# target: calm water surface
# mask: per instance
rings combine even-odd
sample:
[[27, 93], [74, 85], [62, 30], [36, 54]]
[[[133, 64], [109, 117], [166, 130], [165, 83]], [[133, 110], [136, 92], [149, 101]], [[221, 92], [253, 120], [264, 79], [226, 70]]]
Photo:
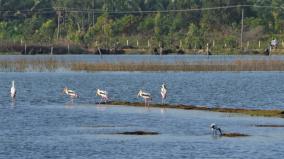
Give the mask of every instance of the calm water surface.
[[96, 89], [99, 88], [108, 91], [110, 96], [111, 100], [136, 101], [143, 101], [136, 96], [140, 88], [152, 94], [154, 103], [161, 103], [160, 94], [160, 86], [164, 81], [168, 86], [168, 97], [167, 102], [174, 104], [190, 104], [203, 106], [216, 107], [246, 108], [269, 109], [284, 109], [284, 87], [283, 82], [284, 76], [284, 72], [243, 72], [239, 73], [223, 72], [200, 73], [184, 72], [160, 72], [150, 73], [134, 72], [130, 73], [126, 72], [114, 72], [86, 73], [80, 72], [78, 73], [71, 72], [67, 73], [0, 73], [0, 105], [6, 104], [10, 102], [9, 94], [10, 82], [15, 79], [18, 92], [17, 99], [17, 104], [25, 104], [34, 105], [66, 103], [69, 99], [62, 94], [62, 89], [66, 86], [76, 91], [81, 97], [75, 101], [82, 104], [95, 103], [100, 100], [95, 95]]
[[54, 59], [64, 61], [71, 61], [88, 62], [92, 63], [105, 62], [115, 63], [124, 62], [154, 62], [167, 63], [186, 62], [190, 63], [207, 62], [230, 62], [238, 60], [277, 60], [284, 61], [284, 56], [278, 55], [269, 56], [253, 55], [214, 55], [210, 56], [200, 55], [168, 55], [164, 56], [150, 55], [105, 55], [101, 56], [97, 55], [0, 55], [0, 61], [7, 60], [11, 61], [24, 59], [25, 60], [43, 60]]
[[[104, 108], [100, 106], [90, 104], [86, 105], [75, 104], [71, 105], [58, 104], [56, 105], [19, 105], [15, 106], [7, 105], [1, 107], [0, 112], [0, 118], [1, 122], [0, 127], [0, 158], [29, 158], [33, 159], [46, 158], [100, 158], [104, 159], [119, 158], [163, 158], [167, 159], [178, 158], [284, 158], [283, 147], [284, 138], [283, 134], [284, 128], [257, 128], [252, 125], [259, 124], [283, 124], [283, 119], [267, 118], [258, 118], [231, 116], [225, 114], [194, 111], [171, 110], [167, 110], [163, 113], [158, 109], [145, 110], [144, 108], [118, 107], [107, 106]], [[225, 132], [238, 132], [252, 135], [253, 136], [242, 138], [216, 138], [211, 136], [209, 126], [212, 122], [216, 122], [222, 127]], [[131, 131], [138, 131], [136, 130], [153, 131], [162, 133], [156, 136], [134, 136], [114, 135], [118, 132]]]
[[[228, 114], [194, 111], [149, 109], [126, 107], [101, 106], [94, 104], [100, 100], [95, 95], [95, 90], [99, 88], [108, 90], [112, 100], [143, 101], [136, 97], [139, 89], [143, 89], [152, 93], [154, 102], [160, 102], [159, 91], [161, 83], [168, 83], [169, 93], [168, 103], [178, 103], [209, 106], [214, 107], [218, 106], [240, 108], [275, 109], [284, 109], [283, 84], [284, 72], [252, 72], [232, 73], [228, 72], [196, 73], [168, 72], [164, 73], [118, 72], [87, 73], [81, 72], [58, 72], [56, 73], [0, 73], [0, 158], [7, 159], [29, 158], [33, 159], [46, 158], [99, 158], [103, 159], [124, 158], [163, 158], [167, 159], [178, 158], [283, 158], [284, 128], [257, 128], [252, 125], [259, 124], [284, 124], [284, 119], [272, 118], [251, 117]], [[209, 125], [213, 122], [217, 122], [225, 132], [237, 132], [251, 135], [250, 137], [240, 138], [215, 138], [210, 135]], [[137, 130], [154, 131], [162, 134], [155, 136], [134, 136], [114, 135], [118, 132]], [[62, 90], [65, 85], [79, 92], [80, 97], [71, 105], [68, 98], [62, 94]], [[11, 102], [9, 96], [10, 80], [16, 80], [17, 94], [16, 102]]]

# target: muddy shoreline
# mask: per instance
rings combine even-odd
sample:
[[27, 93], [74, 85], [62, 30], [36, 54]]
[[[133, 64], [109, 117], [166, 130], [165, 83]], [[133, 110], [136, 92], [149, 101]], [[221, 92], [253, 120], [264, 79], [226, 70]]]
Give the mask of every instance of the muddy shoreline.
[[[183, 105], [175, 105], [167, 104], [161, 105], [163, 104], [157, 104], [151, 103], [149, 107], [150, 108], [160, 108], [173, 109], [192, 110], [208, 111], [213, 112], [230, 113], [234, 113], [247, 115], [252, 116], [274, 117], [284, 118], [284, 110], [266, 110], [254, 109], [250, 109], [222, 108], [221, 107], [215, 108], [211, 108], [204, 106]], [[111, 105], [120, 105], [138, 107], [145, 107], [144, 103], [136, 102], [115, 101], [114, 101], [106, 103], [106, 104]]]

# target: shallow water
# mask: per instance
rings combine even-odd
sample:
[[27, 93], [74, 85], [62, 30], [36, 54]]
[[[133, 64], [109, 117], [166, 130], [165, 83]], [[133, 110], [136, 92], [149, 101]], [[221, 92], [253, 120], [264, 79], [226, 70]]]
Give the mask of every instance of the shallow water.
[[[15, 106], [5, 105], [0, 107], [0, 118], [1, 122], [0, 127], [0, 158], [36, 158], [99, 158], [103, 159], [108, 158], [164, 158], [166, 159], [177, 158], [284, 158], [283, 147], [284, 138], [283, 134], [284, 128], [258, 128], [252, 126], [256, 124], [283, 124], [284, 119], [268, 118], [263, 118], [241, 117], [233, 115], [195, 111], [188, 111], [168, 109], [161, 113], [161, 109], [153, 109], [147, 110], [143, 108], [108, 106], [103, 107], [91, 104], [87, 105], [76, 104], [72, 105], [57, 104], [53, 105], [25, 105]], [[215, 121], [226, 132], [237, 132], [253, 135], [249, 137], [239, 138], [213, 137], [208, 126]], [[137, 131], [135, 130], [154, 131], [161, 133], [160, 135], [148, 136], [133, 136], [115, 135], [114, 133], [126, 131]]]
[[115, 63], [124, 62], [149, 62], [172, 63], [185, 62], [189, 63], [210, 62], [218, 62], [222, 63], [226, 62], [230, 62], [238, 60], [277, 60], [284, 61], [284, 56], [278, 55], [269, 56], [255, 55], [214, 55], [210, 56], [200, 55], [168, 55], [164, 56], [154, 55], [105, 55], [101, 56], [97, 55], [0, 55], [0, 61], [9, 60], [7, 61], [20, 60], [44, 60], [55, 59], [61, 61], [71, 61], [88, 62], [92, 63], [105, 62]]
[[154, 103], [160, 103], [160, 85], [165, 82], [168, 88], [168, 94], [167, 103], [176, 104], [189, 104], [201, 106], [218, 107], [243, 108], [270, 109], [284, 109], [284, 86], [282, 81], [284, 78], [284, 72], [241, 72], [237, 73], [227, 72], [212, 72], [208, 73], [204, 72], [199, 73], [193, 72], [156, 72], [152, 73], [134, 72], [130, 73], [126, 72], [106, 72], [94, 73], [75, 72], [55, 73], [0, 73], [0, 106], [10, 104], [9, 92], [11, 80], [15, 80], [17, 89], [17, 105], [37, 105], [64, 104], [70, 99], [62, 94], [62, 89], [66, 86], [74, 90], [79, 94], [80, 98], [75, 100], [76, 103], [85, 104], [92, 104], [98, 102], [99, 98], [95, 96], [97, 88], [109, 91], [110, 100], [118, 100], [135, 102], [144, 100], [137, 98], [137, 94], [140, 89], [150, 92], [152, 95]]
[[[96, 87], [108, 90], [112, 100], [143, 101], [136, 97], [139, 89], [145, 89], [152, 93], [154, 102], [160, 102], [159, 91], [161, 82], [167, 82], [169, 91], [167, 103], [180, 103], [198, 105], [235, 107], [233, 108], [284, 109], [283, 97], [284, 87], [282, 83], [284, 72], [249, 72], [233, 73], [227, 72], [195, 73], [175, 72], [151, 73], [105, 72], [95, 73], [73, 72], [41, 73], [29, 73], [0, 73], [0, 158], [28, 158], [32, 159], [45, 158], [98, 158], [102, 159], [123, 158], [163, 158], [167, 159], [178, 158], [283, 158], [284, 128], [257, 128], [252, 125], [273, 124], [284, 124], [284, 119], [278, 118], [249, 117], [232, 114], [166, 109], [167, 110], [117, 106], [102, 106], [94, 104], [100, 100], [95, 95]], [[247, 134], [252, 136], [241, 138], [219, 138], [212, 137], [209, 126], [213, 122], [217, 123], [225, 132], [235, 132]], [[114, 135], [118, 132], [139, 130], [160, 132], [160, 135], [148, 136], [134, 136]], [[71, 104], [68, 97], [62, 95], [62, 90], [65, 85], [79, 92], [80, 97]], [[11, 79], [16, 81], [17, 97], [15, 102], [11, 102], [9, 95], [10, 83]]]

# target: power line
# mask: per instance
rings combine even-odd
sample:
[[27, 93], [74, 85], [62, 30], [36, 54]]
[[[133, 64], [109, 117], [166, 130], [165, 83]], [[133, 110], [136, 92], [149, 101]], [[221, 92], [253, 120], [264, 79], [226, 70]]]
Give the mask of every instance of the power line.
[[202, 11], [213, 10], [229, 9], [234, 8], [260, 8], [279, 9], [284, 9], [284, 7], [280, 6], [279, 7], [275, 6], [270, 6], [252, 5], [231, 5], [227, 6], [210, 7], [204, 8], [197, 8], [168, 10], [147, 10], [123, 11], [112, 11], [93, 9], [71, 8], [63, 7], [44, 8], [29, 10], [28, 9], [24, 10], [0, 10], [0, 13], [16, 13], [20, 12], [29, 13], [29, 12], [36, 13], [50, 13], [58, 11], [63, 11], [67, 13], [89, 13], [91, 12], [95, 14], [109, 13], [110, 14], [143, 14], [162, 13], [186, 12]]

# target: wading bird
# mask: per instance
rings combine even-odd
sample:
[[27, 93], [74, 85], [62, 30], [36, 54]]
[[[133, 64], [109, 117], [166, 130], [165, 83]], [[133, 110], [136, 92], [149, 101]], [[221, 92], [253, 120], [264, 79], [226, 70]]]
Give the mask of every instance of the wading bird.
[[161, 91], [160, 94], [161, 92], [162, 104], [166, 103], [165, 102], [165, 100], [167, 96], [167, 89], [165, 84], [162, 84], [161, 89]]
[[151, 99], [151, 94], [146, 92], [144, 92], [141, 90], [140, 90], [137, 96], [138, 97], [142, 97], [143, 98], [145, 103], [145, 107], [148, 106], [149, 106], [149, 102]]
[[63, 91], [64, 93], [70, 97], [73, 102], [74, 97], [75, 98], [78, 98], [79, 97], [77, 93], [75, 91], [71, 90], [66, 87], [65, 87]]
[[103, 100], [105, 103], [108, 101], [108, 92], [103, 90], [97, 89], [96, 95], [101, 97], [100, 104]]
[[219, 133], [219, 135], [222, 136], [222, 132], [221, 128], [220, 128], [214, 123], [213, 122], [210, 126], [212, 132], [214, 136], [218, 135], [218, 131]]
[[16, 89], [14, 80], [13, 79], [12, 84], [10, 92], [11, 98], [15, 99], [16, 95]]

